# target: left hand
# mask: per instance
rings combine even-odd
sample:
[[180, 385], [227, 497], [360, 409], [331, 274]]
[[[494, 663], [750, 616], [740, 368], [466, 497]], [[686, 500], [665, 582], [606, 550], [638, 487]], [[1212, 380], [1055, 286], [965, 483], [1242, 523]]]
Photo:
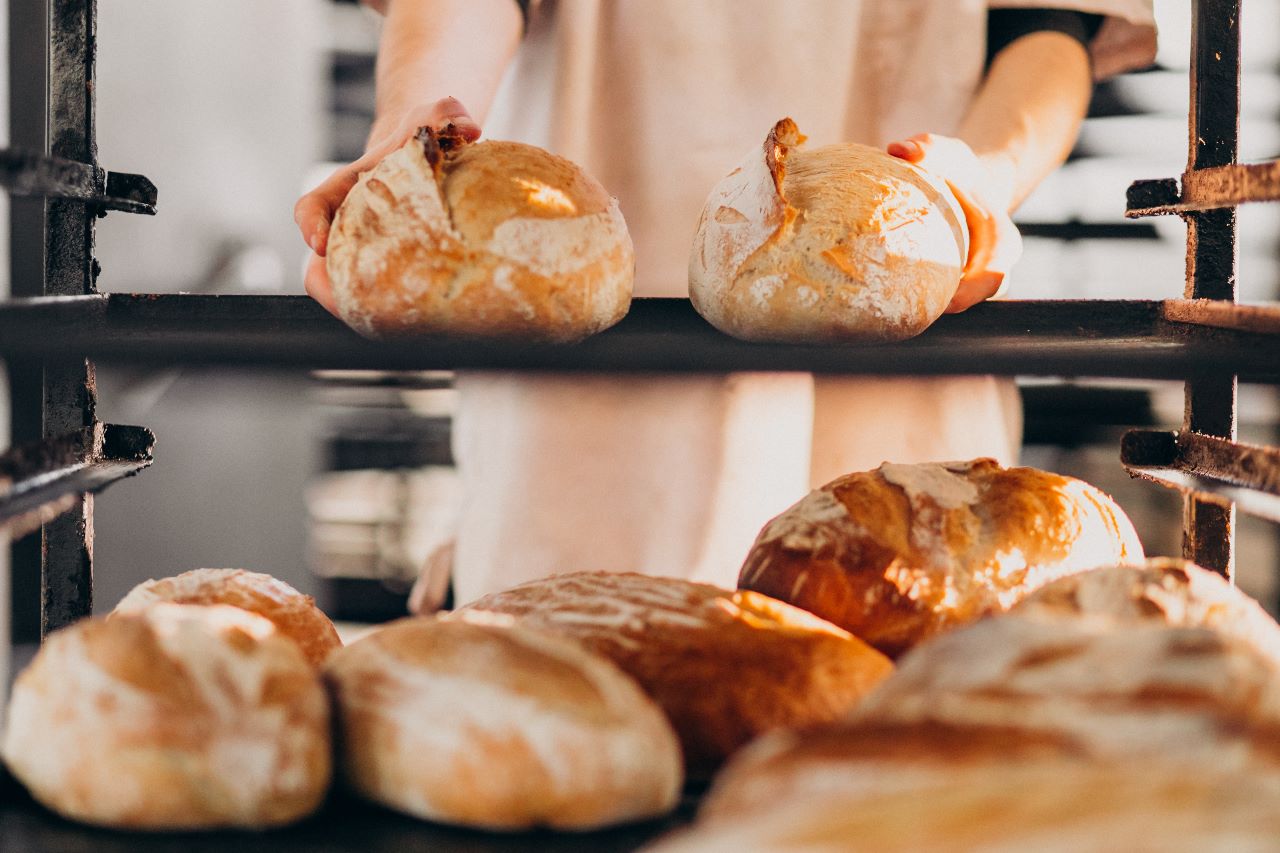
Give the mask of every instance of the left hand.
[[1011, 268], [1021, 255], [1022, 245], [1021, 237], [1009, 214], [1012, 193], [1010, 164], [995, 157], [980, 157], [962, 140], [953, 137], [924, 133], [891, 143], [886, 147], [889, 154], [915, 164], [945, 180], [960, 204], [964, 214], [969, 234], [969, 252], [958, 289], [946, 310], [947, 313], [957, 313], [993, 296], [1000, 290]]

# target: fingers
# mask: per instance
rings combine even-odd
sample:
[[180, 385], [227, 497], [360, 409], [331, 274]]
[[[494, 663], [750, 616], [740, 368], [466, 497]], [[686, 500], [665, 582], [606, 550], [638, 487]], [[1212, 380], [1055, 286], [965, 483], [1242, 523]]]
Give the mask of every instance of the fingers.
[[469, 141], [475, 141], [481, 135], [481, 128], [457, 99], [448, 97], [439, 101], [434, 105], [432, 119], [428, 124], [438, 130], [449, 124], [453, 124], [463, 137]]
[[992, 200], [1003, 196], [994, 176], [966, 143], [951, 137], [925, 133], [892, 142], [885, 148], [889, 154], [917, 165], [944, 180], [959, 204], [969, 236], [969, 251], [958, 288], [946, 311], [954, 314], [995, 295], [1004, 284], [1013, 265], [1021, 255], [1021, 237], [1007, 212], [1007, 206]]
[[327, 271], [325, 259], [317, 254], [313, 254], [309, 260], [304, 280], [306, 292], [331, 314], [339, 316]]

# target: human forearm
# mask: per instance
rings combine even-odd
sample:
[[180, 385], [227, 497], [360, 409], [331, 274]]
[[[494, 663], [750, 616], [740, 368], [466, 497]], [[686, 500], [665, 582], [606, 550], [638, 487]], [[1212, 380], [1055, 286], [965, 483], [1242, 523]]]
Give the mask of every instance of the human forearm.
[[996, 56], [957, 134], [989, 168], [993, 181], [987, 194], [1013, 211], [1040, 181], [1063, 162], [1071, 150], [1088, 106], [1092, 83], [1088, 54], [1079, 41], [1057, 32], [1038, 32], [1016, 40]]
[[483, 124], [501, 79], [518, 46], [523, 25], [516, 0], [390, 0], [376, 65], [376, 115], [369, 141], [375, 142], [396, 131], [405, 116], [416, 109], [445, 97], [456, 97], [479, 123]]

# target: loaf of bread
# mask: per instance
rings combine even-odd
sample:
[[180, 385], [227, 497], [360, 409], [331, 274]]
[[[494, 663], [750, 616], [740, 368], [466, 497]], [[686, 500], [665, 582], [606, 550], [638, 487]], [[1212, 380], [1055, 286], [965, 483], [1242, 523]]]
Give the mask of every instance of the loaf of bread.
[[844, 631], [796, 608], [754, 593], [725, 591], [712, 586], [677, 579], [634, 574], [576, 573], [536, 581], [477, 600], [461, 612], [483, 611], [515, 615], [523, 625], [571, 638], [611, 660], [631, 675], [667, 714], [680, 738], [689, 777], [704, 778], [735, 750], [767, 730], [834, 720], [849, 712], [871, 688], [893, 668], [885, 657]]
[[690, 295], [696, 309], [715, 327], [735, 337], [756, 341], [817, 342], [902, 340], [920, 333], [943, 313], [958, 287], [969, 247], [964, 215], [948, 187], [919, 168], [881, 150], [857, 144], [832, 145], [811, 150], [801, 146], [805, 139], [791, 119], [782, 119], [770, 131], [764, 143], [711, 191], [699, 222], [690, 259]]
[[1016, 853], [1023, 851], [1143, 851], [1147, 853], [1195, 853], [1273, 850], [1280, 835], [1280, 784], [1275, 775], [1198, 769], [1154, 759], [1131, 765], [1044, 761], [981, 764], [946, 775], [934, 775], [907, 786], [848, 793], [839, 791], [777, 801], [748, 815], [704, 821], [647, 849], [651, 853], [735, 853], [758, 850], [773, 853], [813, 853], [953, 851]]
[[634, 248], [616, 201], [576, 165], [537, 147], [511, 142], [469, 143], [449, 127], [439, 133], [427, 127], [359, 179], [334, 217], [327, 249], [327, 269], [340, 316], [357, 331], [370, 336], [440, 334], [560, 342], [576, 341], [616, 323], [628, 310], [634, 274]]
[[1, 752], [10, 769], [40, 803], [69, 818], [90, 824], [137, 830], [192, 830], [224, 827], [265, 828], [294, 822], [320, 807], [332, 775], [328, 703], [318, 674], [294, 644], [282, 637], [268, 620], [234, 607], [160, 604], [135, 614], [85, 619], [51, 635], [15, 683]]
[[430, 820], [494, 830], [512, 830], [542, 827], [580, 830], [664, 814], [676, 804], [682, 784], [680, 749], [668, 721], [632, 680], [611, 663], [568, 641], [514, 625], [513, 618], [471, 614], [446, 620], [430, 617], [404, 619], [378, 630], [336, 653], [324, 668], [339, 717], [341, 763], [348, 783], [363, 796], [395, 809]]
[[816, 613], [895, 658], [926, 638], [989, 613], [1002, 611], [1050, 580], [1095, 567], [1142, 560], [1142, 545], [1124, 512], [1104, 493], [1082, 481], [1030, 468], [1004, 468], [989, 458], [968, 462], [905, 465], [886, 463], [873, 471], [846, 475], [816, 490], [766, 525], [751, 549], [739, 576], [739, 587], [761, 592]]
[[112, 614], [130, 614], [139, 612], [159, 602], [208, 605], [219, 604], [234, 606], [257, 614], [270, 620], [282, 635], [296, 642], [308, 660], [317, 665], [342, 644], [334, 625], [316, 605], [312, 597], [300, 593], [288, 584], [269, 575], [240, 569], [197, 569], [172, 577], [149, 580], [134, 587], [117, 605]]
[[953, 780], [983, 765], [1010, 767], [1037, 761], [1138, 764], [1160, 761], [1182, 764], [1189, 772], [1280, 772], [1276, 742], [1280, 732], [1280, 627], [1253, 601], [1216, 575], [1182, 561], [1158, 560], [1139, 567], [1112, 567], [1074, 575], [1049, 583], [1005, 614], [932, 640], [901, 660], [899, 670], [868, 697], [851, 719], [812, 731], [770, 734], [739, 753], [718, 779], [701, 812], [709, 818], [750, 816], [777, 803], [837, 795], [850, 799]]
[[[1017, 728], [1071, 740], [1077, 750], [1097, 760], [1183, 754], [1217, 764], [1273, 759], [1280, 726], [1280, 627], [1225, 581], [1212, 584], [1204, 570], [1159, 568], [1111, 567], [1086, 576], [1061, 579], [1005, 614], [938, 637], [902, 659], [896, 672], [858, 710], [865, 719], [972, 727]], [[1178, 577], [1196, 577], [1193, 583], [1182, 583]]]

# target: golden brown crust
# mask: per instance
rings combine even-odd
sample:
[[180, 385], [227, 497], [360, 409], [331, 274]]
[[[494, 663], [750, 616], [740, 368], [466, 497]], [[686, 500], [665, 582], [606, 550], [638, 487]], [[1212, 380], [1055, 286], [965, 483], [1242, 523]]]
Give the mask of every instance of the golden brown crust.
[[1122, 510], [1102, 492], [1080, 481], [1030, 468], [1004, 468], [989, 458], [966, 463], [884, 465], [874, 471], [847, 475], [825, 485], [769, 523], [758, 537], [740, 573], [739, 588], [755, 590], [818, 614], [895, 658], [929, 636], [1008, 607], [1051, 579], [1096, 567], [1141, 559], [1141, 544]]
[[681, 786], [680, 754], [675, 736], [660, 710], [617, 667], [570, 642], [515, 626], [511, 620], [472, 615], [443, 619], [428, 617], [399, 620], [334, 655], [325, 668], [326, 678], [333, 691], [342, 733], [340, 752], [348, 782], [366, 798], [422, 818], [481, 828], [511, 830], [543, 826], [583, 829], [663, 814], [674, 806]]
[[956, 290], [967, 252], [967, 230], [957, 202], [947, 186], [918, 168], [873, 147], [851, 144], [804, 149], [805, 138], [791, 119], [782, 119], [771, 129], [763, 147], [712, 189], [699, 224], [690, 261], [690, 295], [697, 310], [721, 331], [748, 340], [800, 342], [903, 339], [920, 333], [940, 315]]
[[537, 581], [479, 599], [460, 612], [487, 611], [514, 615], [525, 625], [575, 639], [621, 666], [666, 712], [681, 739], [688, 775], [700, 778], [716, 768], [731, 753], [761, 733], [779, 727], [805, 725], [836, 719], [851, 709], [893, 667], [882, 655], [834, 626], [787, 605], [750, 592], [733, 592], [682, 580], [630, 574], [577, 573]]
[[316, 605], [312, 597], [299, 592], [289, 585], [269, 575], [240, 569], [197, 569], [176, 576], [143, 582], [130, 591], [112, 613], [136, 613], [157, 602], [206, 605], [221, 604], [233, 606], [261, 615], [271, 621], [282, 634], [295, 642], [312, 664], [318, 666], [342, 644], [334, 625]]
[[358, 331], [371, 336], [438, 334], [566, 342], [580, 339], [618, 322], [628, 308], [635, 265], [632, 245], [618, 206], [596, 181], [570, 162], [535, 147], [512, 142], [468, 143], [454, 136], [442, 148], [440, 135], [428, 128], [361, 177], [333, 219], [326, 265], [340, 315]]
[[264, 828], [294, 822], [318, 808], [329, 786], [331, 763], [328, 706], [318, 675], [293, 643], [283, 638], [266, 619], [232, 607], [161, 604], [140, 613], [84, 620], [51, 636], [15, 684], [2, 751], [7, 765], [41, 803], [71, 819], [92, 824], [142, 830], [174, 830], [225, 827]]

